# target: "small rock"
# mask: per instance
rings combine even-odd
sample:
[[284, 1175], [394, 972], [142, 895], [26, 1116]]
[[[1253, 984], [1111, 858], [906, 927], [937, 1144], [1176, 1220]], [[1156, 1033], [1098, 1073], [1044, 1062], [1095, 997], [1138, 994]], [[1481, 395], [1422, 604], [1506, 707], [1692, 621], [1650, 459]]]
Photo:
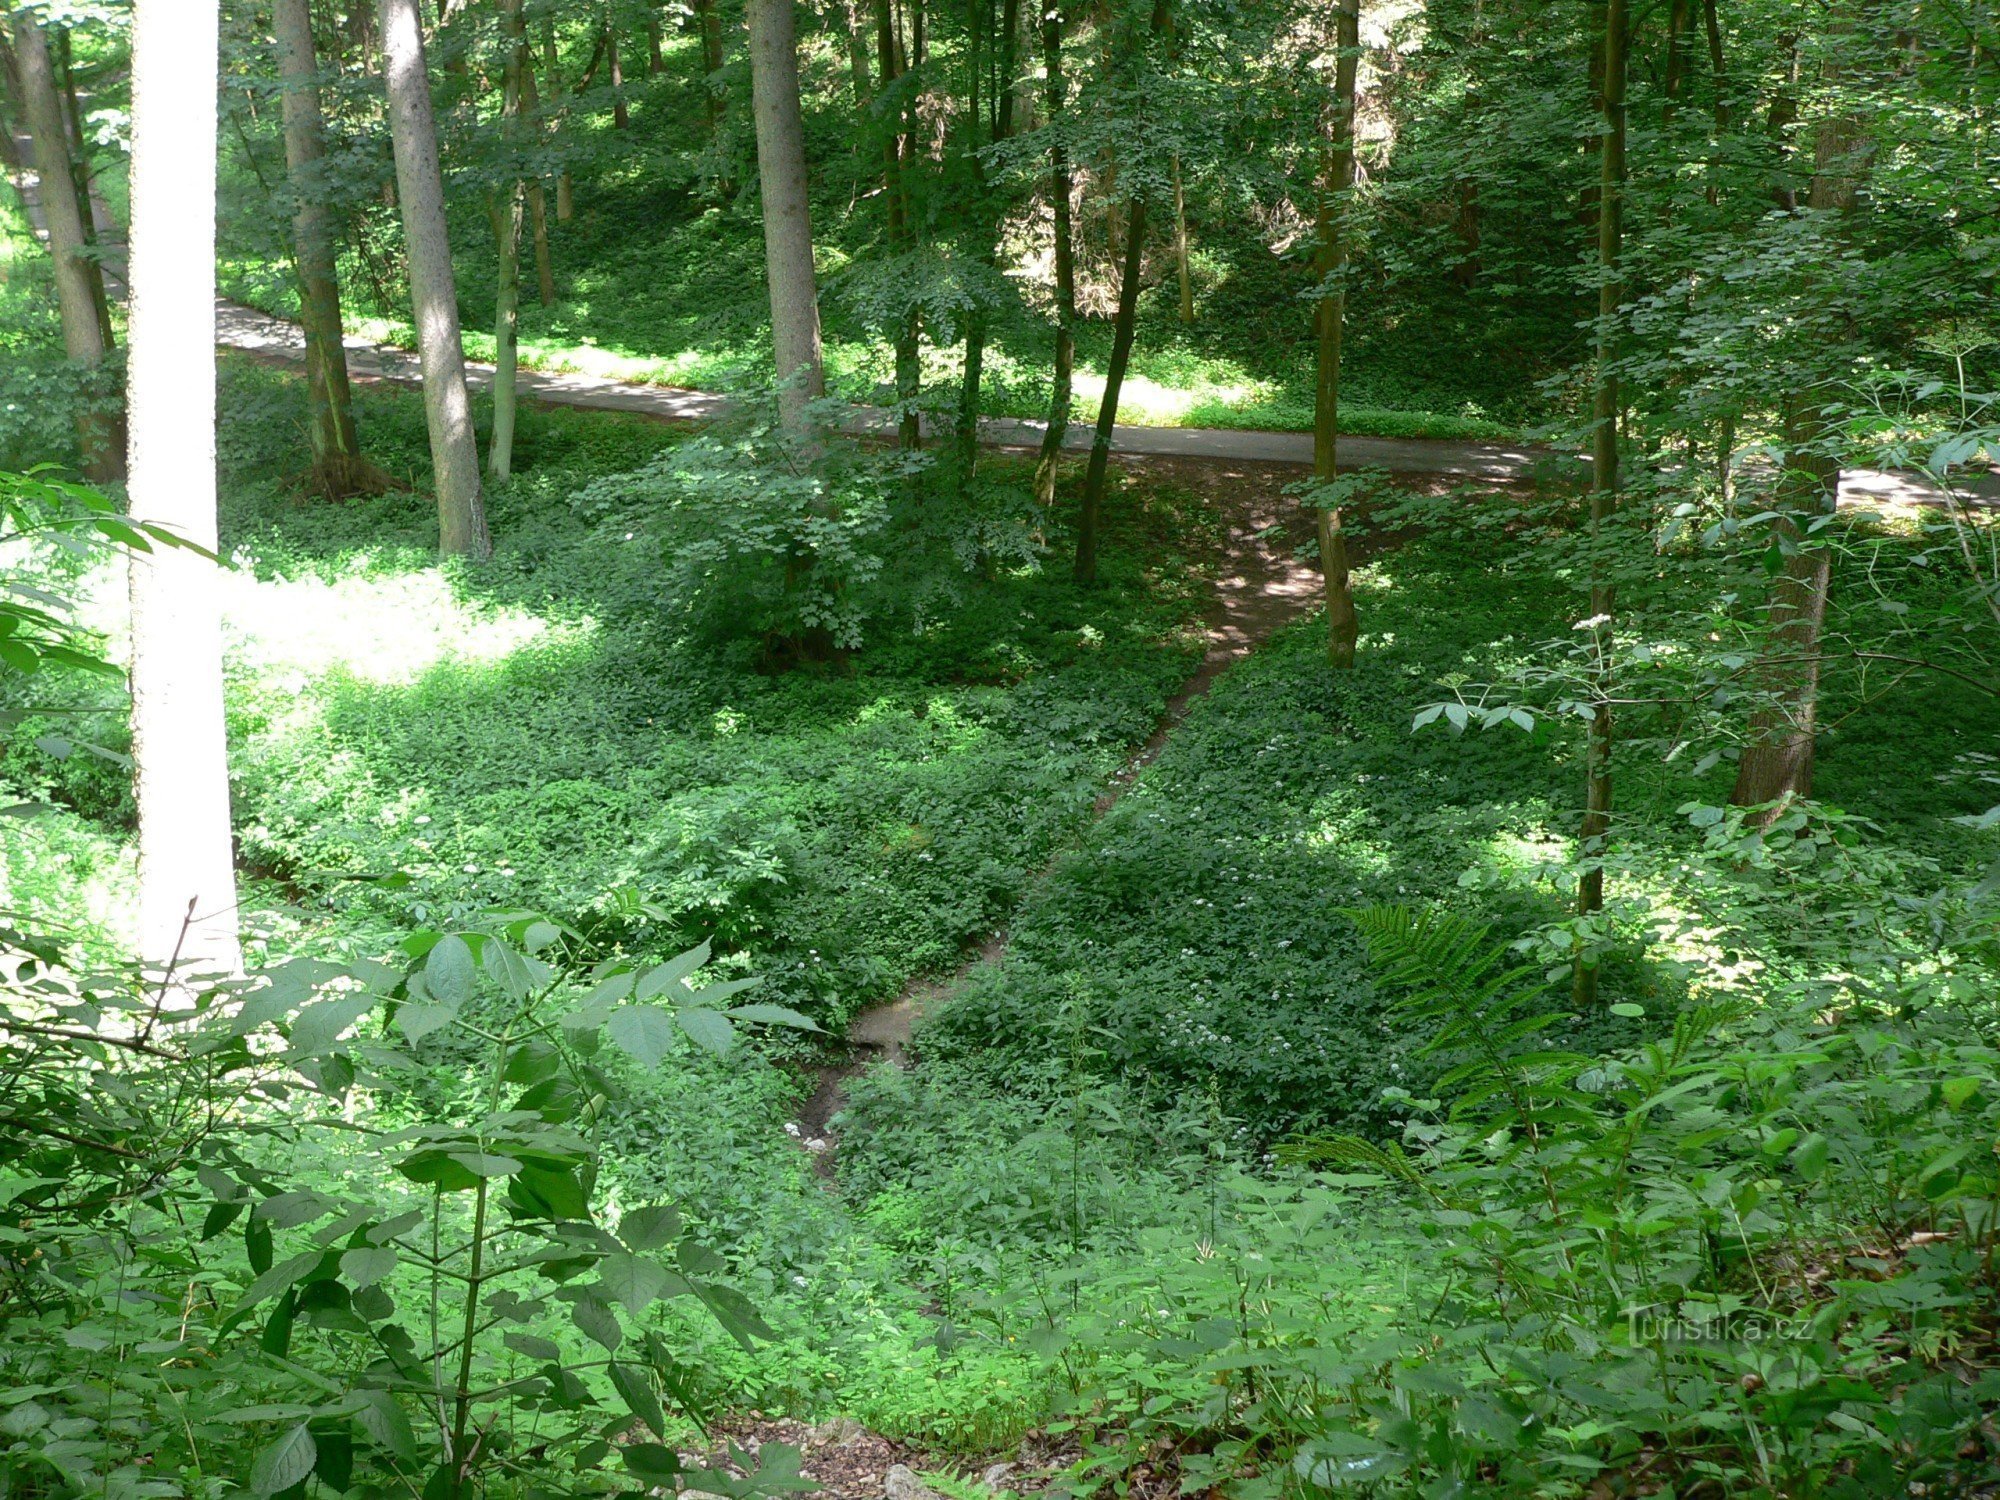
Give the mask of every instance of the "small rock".
[[944, 1500], [937, 1492], [924, 1485], [907, 1465], [896, 1464], [887, 1471], [884, 1483], [886, 1500]]
[[990, 1466], [982, 1472], [980, 1481], [983, 1486], [996, 1492], [1003, 1489], [1007, 1480], [1015, 1470], [1016, 1464], [1009, 1462], [1000, 1462]]
[[849, 1417], [837, 1417], [817, 1425], [809, 1430], [806, 1436], [807, 1443], [816, 1446], [830, 1446], [845, 1447], [860, 1441], [868, 1436], [868, 1430], [858, 1421]]
[[824, 1153], [830, 1149], [830, 1142], [824, 1138], [815, 1137], [804, 1140], [804, 1147], [810, 1154], [819, 1154]]

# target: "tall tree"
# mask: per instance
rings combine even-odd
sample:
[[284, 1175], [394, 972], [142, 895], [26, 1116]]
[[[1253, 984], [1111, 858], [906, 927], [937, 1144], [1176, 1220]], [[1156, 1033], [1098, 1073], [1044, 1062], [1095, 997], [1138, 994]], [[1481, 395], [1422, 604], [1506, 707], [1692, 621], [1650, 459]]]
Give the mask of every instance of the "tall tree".
[[[1124, 378], [1128, 369], [1136, 331], [1136, 318], [1148, 221], [1148, 201], [1142, 193], [1132, 193], [1126, 217], [1124, 267], [1114, 319], [1113, 346], [1087, 468], [1081, 504], [1073, 572], [1078, 583], [1095, 583], [1101, 509], [1108, 476], [1108, 460]], [[1145, 38], [1135, 33], [1129, 44], [1128, 70], [1135, 78], [1143, 71]], [[1165, 33], [1170, 23], [1170, 0], [1155, 0], [1150, 27], [1155, 36]]]
[[[1627, 57], [1630, 32], [1626, 0], [1604, 0], [1602, 22], [1600, 104], [1601, 111], [1597, 227], [1597, 305], [1590, 506], [1591, 619], [1594, 701], [1586, 739], [1586, 796], [1579, 851], [1584, 862], [1577, 895], [1578, 914], [1588, 916], [1603, 905], [1603, 859], [1608, 844], [1612, 806], [1613, 715], [1609, 698], [1614, 586], [1605, 575], [1604, 536], [1619, 502], [1620, 383], [1618, 369], [1618, 325], [1623, 296], [1621, 265], [1625, 187]], [[1581, 1006], [1593, 1003], [1596, 995], [1597, 966], [1579, 955], [1573, 971], [1573, 1001]]]
[[1041, 33], [1050, 170], [1050, 194], [1053, 218], [1053, 253], [1056, 305], [1056, 329], [1049, 413], [1033, 482], [1034, 499], [1044, 509], [1053, 502], [1056, 470], [1069, 425], [1073, 396], [1074, 342], [1077, 317], [1074, 232], [1070, 217], [1074, 185], [1066, 138], [1067, 85], [1064, 73], [1064, 22], [1060, 0], [1042, 0]]
[[782, 427], [796, 440], [809, 436], [808, 404], [825, 394], [795, 33], [794, 0], [749, 0], [747, 11], [752, 88], [776, 374]]
[[[969, 60], [970, 94], [966, 131], [975, 206], [971, 231], [975, 241], [974, 254], [989, 272], [997, 266], [1005, 203], [988, 179], [980, 153], [982, 44], [993, 20], [991, 0], [969, 0], [968, 27], [972, 40]], [[959, 482], [962, 490], [969, 487], [975, 472], [979, 447], [979, 411], [989, 313], [980, 293], [966, 313], [965, 352], [957, 425]], [[1019, 26], [1019, 0], [1003, 0], [992, 116], [986, 123], [991, 143], [1005, 141], [1013, 132], [1014, 97], [1011, 83], [1016, 69]]]
[[503, 483], [509, 478], [516, 421], [520, 290], [520, 248], [526, 199], [525, 180], [513, 175], [521, 146], [520, 124], [530, 60], [522, 0], [502, 0], [501, 13], [505, 55], [501, 118], [502, 180], [489, 198], [489, 216], [496, 246], [495, 376], [493, 386], [493, 420], [489, 442], [487, 472], [494, 483]]
[[439, 519], [441, 553], [481, 560], [491, 555], [491, 542], [485, 519], [475, 435], [466, 378], [433, 115], [418, 0], [379, 0], [380, 40], [419, 351]]
[[344, 345], [333, 228], [324, 204], [324, 133], [309, 0], [273, 0], [273, 21], [283, 93], [284, 142], [294, 206], [293, 225], [294, 258], [305, 337], [314, 486], [333, 499], [371, 488], [371, 473], [360, 457]]
[[[890, 253], [907, 256], [915, 249], [910, 196], [914, 173], [913, 101], [907, 88], [897, 89], [912, 60], [921, 57], [921, 8], [912, 7], [913, 40], [907, 55], [902, 47], [892, 0], [876, 0], [879, 72], [889, 120], [884, 140], [884, 196]], [[899, 447], [913, 451], [921, 447], [920, 380], [920, 309], [913, 299], [900, 316], [893, 341]]]
[[[1314, 470], [1317, 483], [1331, 485], [1337, 474], [1339, 398], [1346, 295], [1345, 274], [1349, 256], [1348, 221], [1355, 177], [1355, 129], [1358, 68], [1360, 0], [1341, 0], [1335, 19], [1335, 83], [1329, 114], [1325, 172], [1319, 210], [1319, 250], [1317, 267], [1323, 281], [1317, 308], [1317, 367], [1314, 436]], [[1351, 668], [1359, 635], [1340, 505], [1323, 503], [1318, 509], [1317, 526], [1328, 618], [1327, 658], [1335, 668]]]
[[131, 516], [203, 549], [158, 546], [134, 557], [131, 571], [133, 752], [138, 809], [140, 954], [155, 963], [177, 958], [180, 969], [232, 973], [240, 967], [223, 696], [222, 639], [216, 575], [215, 370], [214, 284], [219, 0], [137, 0], [133, 18], [129, 405]]
[[[80, 201], [70, 163], [65, 110], [44, 32], [31, 11], [23, 7], [14, 12], [12, 67], [34, 152], [40, 204], [54, 269], [58, 305], [66, 353], [74, 364], [92, 373], [103, 367], [110, 352], [89, 266], [90, 236], [86, 228], [89, 204]], [[100, 394], [78, 410], [78, 434], [86, 476], [97, 482], [114, 481], [125, 476], [125, 432], [115, 409]]]
[[[1837, 508], [1840, 477], [1839, 438], [1826, 413], [1841, 400], [1838, 380], [1823, 371], [1784, 394], [1779, 404], [1784, 468], [1772, 497], [1773, 531], [1784, 561], [1772, 585], [1767, 611], [1769, 641], [1757, 678], [1765, 699], [1753, 714], [1730, 800], [1736, 806], [1772, 806], [1772, 817], [1787, 799], [1811, 796], [1814, 771], [1823, 626], [1832, 582], [1832, 551], [1821, 529]], [[1850, 214], [1858, 204], [1859, 175], [1866, 163], [1867, 145], [1858, 125], [1835, 97], [1812, 129], [1814, 166], [1801, 213], [1825, 226], [1833, 216]], [[1832, 94], [1839, 93], [1834, 61], [1830, 55], [1824, 69]]]

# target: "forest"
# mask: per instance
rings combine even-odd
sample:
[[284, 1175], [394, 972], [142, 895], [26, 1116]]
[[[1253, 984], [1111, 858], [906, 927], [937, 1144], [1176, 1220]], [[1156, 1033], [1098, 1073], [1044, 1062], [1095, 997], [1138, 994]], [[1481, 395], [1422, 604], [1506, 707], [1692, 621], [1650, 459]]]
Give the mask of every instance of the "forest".
[[2000, 6], [1985, 0], [0, 0], [0, 1500], [534, 1500], [613, 1495], [854, 1500], [1831, 1500], [2000, 1494]]

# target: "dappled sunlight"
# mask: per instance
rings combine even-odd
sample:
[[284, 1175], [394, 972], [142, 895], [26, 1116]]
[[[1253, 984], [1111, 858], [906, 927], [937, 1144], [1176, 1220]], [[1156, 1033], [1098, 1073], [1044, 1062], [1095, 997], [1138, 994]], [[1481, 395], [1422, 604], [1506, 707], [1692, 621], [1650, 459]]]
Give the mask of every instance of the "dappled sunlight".
[[544, 646], [588, 637], [596, 629], [592, 620], [553, 622], [518, 607], [465, 600], [440, 570], [355, 574], [331, 581], [322, 578], [260, 579], [240, 567], [222, 575], [223, 605], [232, 671], [289, 692], [301, 692], [313, 679], [335, 673], [376, 685], [409, 685], [441, 663], [496, 664], [531, 645]]

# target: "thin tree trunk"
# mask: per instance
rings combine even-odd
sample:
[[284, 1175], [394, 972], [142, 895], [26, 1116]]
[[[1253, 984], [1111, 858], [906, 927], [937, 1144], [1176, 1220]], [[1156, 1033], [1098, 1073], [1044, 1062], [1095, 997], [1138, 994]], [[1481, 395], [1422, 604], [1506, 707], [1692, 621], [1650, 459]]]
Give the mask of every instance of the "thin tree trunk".
[[797, 442], [810, 437], [809, 403], [825, 395], [795, 34], [794, 0], [748, 0], [747, 15], [752, 75], [752, 103], [756, 130], [775, 362], [781, 426]]
[[1108, 471], [1108, 460], [1122, 387], [1134, 341], [1147, 219], [1147, 201], [1137, 198], [1130, 203], [1126, 232], [1126, 255], [1114, 325], [1114, 342], [1088, 464], [1080, 510], [1074, 570], [1075, 581], [1089, 585], [1096, 581], [1100, 515]]
[[[1317, 364], [1314, 459], [1316, 481], [1330, 485], [1337, 475], [1339, 396], [1346, 296], [1343, 277], [1349, 257], [1347, 223], [1355, 175], [1354, 129], [1359, 50], [1360, 0], [1343, 0], [1335, 18], [1337, 56], [1325, 185], [1319, 212], [1321, 295], [1317, 309]], [[1328, 619], [1327, 655], [1330, 665], [1339, 670], [1353, 668], [1358, 640], [1358, 621], [1352, 593], [1347, 548], [1339, 505], [1321, 504], [1316, 515]]]
[[704, 109], [709, 137], [712, 143], [721, 128], [724, 100], [719, 76], [725, 64], [722, 29], [717, 0], [696, 0], [701, 37], [701, 52], [703, 71]]
[[1191, 325], [1195, 319], [1189, 262], [1188, 237], [1180, 154], [1175, 153], [1172, 160], [1172, 180], [1174, 203], [1174, 244], [1179, 286], [1179, 321], [1185, 325]]
[[1665, 114], [1670, 120], [1684, 93], [1686, 82], [1692, 0], [1669, 0], [1663, 92], [1666, 100]]
[[[1128, 369], [1136, 331], [1136, 318], [1149, 213], [1147, 200], [1137, 195], [1130, 198], [1125, 227], [1125, 255], [1114, 322], [1113, 346], [1087, 467], [1080, 509], [1074, 571], [1076, 582], [1088, 585], [1096, 581], [1101, 508], [1108, 475], [1108, 461], [1124, 379]], [[1149, 28], [1155, 37], [1169, 33], [1171, 14], [1169, 0], [1155, 0]], [[1134, 71], [1141, 60], [1142, 41], [1136, 36], [1132, 39]]]
[[872, 101], [873, 91], [862, 6], [855, 0], [845, 0], [844, 9], [847, 37], [850, 80], [856, 112], [865, 115]]
[[1050, 133], [1050, 193], [1053, 216], [1053, 249], [1057, 319], [1050, 408], [1033, 482], [1034, 501], [1045, 509], [1053, 503], [1056, 473], [1070, 418], [1073, 395], [1074, 337], [1076, 317], [1073, 228], [1071, 222], [1072, 171], [1061, 129], [1067, 102], [1063, 63], [1063, 23], [1059, 0], [1044, 0], [1041, 34], [1045, 76], [1045, 97]]
[[608, 56], [609, 78], [613, 99], [614, 127], [620, 130], [628, 130], [630, 126], [629, 109], [625, 94], [618, 34], [614, 17], [607, 12], [605, 24], [605, 43]]
[[287, 164], [294, 200], [293, 235], [302, 324], [305, 334], [314, 487], [329, 498], [340, 498], [372, 487], [360, 458], [349, 383], [332, 227], [322, 201], [325, 146], [309, 0], [273, 0], [273, 24], [284, 91], [282, 100]]
[[104, 345], [108, 350], [116, 345], [103, 263], [97, 252], [99, 243], [96, 219], [93, 174], [82, 112], [74, 78], [71, 35], [67, 26], [58, 31], [58, 56], [66, 119], [66, 154], [78, 202], [87, 252], [85, 262]]
[[[1770, 822], [1787, 801], [1812, 795], [1822, 630], [1830, 590], [1832, 552], [1815, 534], [1815, 523], [1834, 514], [1837, 506], [1841, 463], [1826, 451], [1836, 443], [1824, 410], [1839, 399], [1838, 388], [1823, 380], [1787, 397], [1782, 408], [1786, 468], [1773, 498], [1774, 530], [1786, 556], [1768, 605], [1769, 644], [1759, 678], [1768, 698], [1753, 714], [1730, 800], [1734, 806], [1771, 806], [1763, 821]], [[1854, 209], [1859, 185], [1853, 160], [1859, 144], [1858, 128], [1851, 118], [1836, 116], [1821, 121], [1815, 133], [1815, 168], [1808, 192], [1808, 209], [1815, 214]]]
[[[920, 324], [917, 310], [913, 305], [900, 320], [894, 343], [895, 383], [898, 417], [898, 446], [905, 451], [915, 451], [921, 448], [920, 379]], [[884, 179], [889, 243], [894, 254], [907, 254], [911, 250], [908, 194], [911, 148], [907, 115], [894, 122], [884, 141]], [[878, 0], [878, 43], [879, 65], [885, 93], [903, 76], [903, 60], [889, 0]]]
[[408, 260], [439, 517], [441, 553], [481, 560], [491, 555], [491, 544], [484, 513], [475, 434], [468, 393], [437, 146], [417, 0], [380, 0], [380, 39]]
[[[1626, 0], [1608, 0], [1604, 12], [1598, 231], [1599, 302], [1596, 335], [1596, 373], [1593, 410], [1590, 548], [1594, 704], [1586, 741], [1586, 795], [1579, 850], [1586, 867], [1579, 879], [1577, 909], [1585, 917], [1603, 908], [1603, 858], [1608, 847], [1612, 801], [1613, 716], [1609, 701], [1614, 587], [1603, 575], [1605, 536], [1619, 500], [1619, 435], [1618, 320], [1623, 294], [1620, 275], [1625, 178], [1626, 83], [1629, 31]], [[1579, 952], [1573, 971], [1572, 1001], [1582, 1007], [1596, 1002], [1598, 969]]]
[[1705, 198], [1710, 207], [1719, 203], [1719, 183], [1717, 179], [1720, 153], [1731, 122], [1731, 110], [1727, 95], [1728, 82], [1723, 42], [1715, 0], [1703, 0], [1703, 16], [1715, 97], [1713, 113], [1716, 157], [1712, 158]]
[[[545, 21], [543, 33], [544, 72], [551, 108], [555, 111], [558, 131], [561, 123], [561, 101], [563, 94], [555, 20], [552, 12]], [[574, 215], [573, 183], [569, 168], [565, 164], [558, 173], [556, 192], [556, 218], [558, 222], [568, 223]]]
[[[487, 471], [492, 483], [503, 483], [510, 477], [512, 448], [516, 424], [520, 287], [520, 246], [525, 204], [525, 182], [517, 180], [496, 191], [489, 203], [489, 217], [495, 238], [497, 267], [495, 326], [496, 368], [493, 386], [493, 421], [489, 442]], [[521, 114], [525, 105], [531, 61], [521, 0], [501, 0], [502, 31], [511, 44], [506, 58], [502, 96], [501, 127], [504, 147], [510, 154], [519, 148]]]
[[[40, 203], [54, 268], [58, 306], [66, 353], [71, 362], [93, 372], [103, 367], [108, 353], [89, 271], [84, 217], [88, 210], [78, 199], [70, 167], [64, 111], [43, 32], [30, 11], [18, 10], [13, 18], [16, 70], [27, 127], [33, 142]], [[125, 475], [125, 432], [114, 408], [94, 404], [78, 413], [78, 433], [85, 475], [99, 483], [118, 480]]]
[[[548, 233], [546, 191], [542, 181], [536, 177], [525, 184], [527, 216], [531, 230], [540, 304], [545, 307], [553, 305], [556, 299], [551, 247]], [[538, 134], [542, 131], [539, 91], [533, 57], [523, 25], [517, 34], [516, 52], [520, 68], [520, 113], [535, 122], [533, 127]]]
[[227, 766], [216, 523], [214, 282], [219, 14], [217, 0], [139, 0], [133, 12], [130, 302], [130, 511], [134, 521], [165, 528], [200, 550], [157, 545], [131, 559], [132, 719], [139, 848], [138, 946], [141, 957], [157, 963], [179, 951], [179, 973], [234, 975], [241, 967]]
[[663, 54], [663, 26], [656, 10], [648, 13], [646, 25], [648, 44], [648, 75], [656, 76], [665, 72], [665, 60]]

